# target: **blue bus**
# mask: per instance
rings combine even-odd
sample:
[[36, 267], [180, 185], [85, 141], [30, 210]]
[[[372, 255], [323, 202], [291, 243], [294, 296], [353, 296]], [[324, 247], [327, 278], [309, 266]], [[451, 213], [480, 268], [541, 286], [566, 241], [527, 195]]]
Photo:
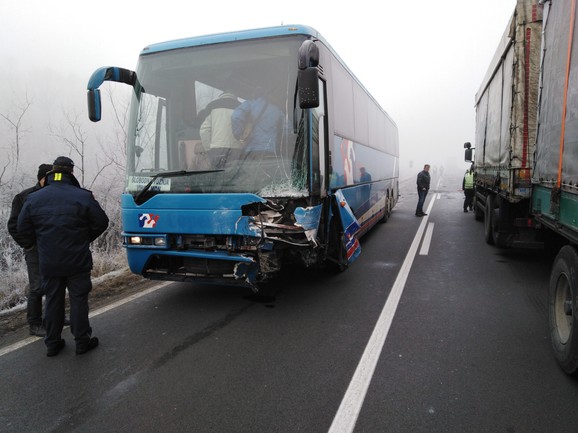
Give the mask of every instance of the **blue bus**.
[[[361, 252], [358, 239], [378, 222], [386, 222], [398, 199], [398, 127], [317, 31], [301, 24], [210, 35], [149, 45], [141, 51], [136, 71], [115, 67], [97, 68], [88, 82], [88, 115], [93, 122], [101, 119], [100, 86], [107, 80], [133, 86], [129, 117], [125, 191], [122, 195], [123, 241], [131, 271], [150, 279], [235, 284], [258, 290], [259, 284], [271, 278], [290, 262], [307, 267], [330, 264], [343, 271]], [[224, 120], [227, 126], [219, 130], [228, 140], [216, 142], [207, 133], [207, 118]], [[229, 97], [228, 103], [219, 105], [219, 98]], [[261, 99], [261, 109], [251, 112]], [[268, 125], [260, 126], [267, 119]]]

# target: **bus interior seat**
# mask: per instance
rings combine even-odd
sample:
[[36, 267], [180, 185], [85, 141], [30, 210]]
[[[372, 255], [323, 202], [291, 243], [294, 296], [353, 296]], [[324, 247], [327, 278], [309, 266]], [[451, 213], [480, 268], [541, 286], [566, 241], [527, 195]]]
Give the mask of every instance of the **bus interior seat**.
[[203, 169], [204, 160], [207, 158], [206, 151], [203, 146], [201, 140], [180, 140], [179, 145], [181, 160], [181, 169], [188, 170], [194, 170]]

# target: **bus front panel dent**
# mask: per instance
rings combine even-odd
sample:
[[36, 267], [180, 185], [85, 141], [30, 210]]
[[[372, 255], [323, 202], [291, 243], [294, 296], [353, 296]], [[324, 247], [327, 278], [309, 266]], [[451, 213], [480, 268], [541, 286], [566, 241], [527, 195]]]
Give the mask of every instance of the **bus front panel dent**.
[[[137, 205], [128, 193], [123, 198], [123, 237], [132, 271], [153, 279], [184, 280], [215, 280], [256, 287], [257, 283], [268, 279], [281, 269], [280, 260], [291, 254], [288, 250], [297, 247], [300, 252], [294, 256], [304, 263], [310, 263], [319, 246], [315, 240], [321, 217], [322, 206], [305, 207], [292, 205], [293, 200], [266, 200], [251, 194], [232, 194], [225, 202], [222, 195], [209, 194], [180, 196], [160, 194], [141, 205]], [[155, 245], [156, 239], [160, 239], [161, 246]]]

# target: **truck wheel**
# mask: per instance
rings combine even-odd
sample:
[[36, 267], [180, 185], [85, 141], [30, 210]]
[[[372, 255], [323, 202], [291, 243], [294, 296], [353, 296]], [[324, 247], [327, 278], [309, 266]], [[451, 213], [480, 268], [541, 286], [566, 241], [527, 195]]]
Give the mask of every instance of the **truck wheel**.
[[484, 228], [484, 235], [486, 243], [490, 245], [494, 244], [493, 230], [494, 228], [494, 207], [495, 197], [490, 193], [486, 198], [485, 205]]
[[505, 201], [501, 197], [497, 197], [496, 200], [499, 204], [498, 208], [494, 210], [493, 214], [492, 229], [493, 244], [501, 248], [507, 248], [512, 228], [510, 227], [511, 215], [511, 211], [510, 204]]
[[474, 213], [474, 217], [476, 221], [482, 221], [484, 218], [484, 213], [479, 205], [479, 201], [475, 195], [473, 205]]
[[555, 358], [561, 367], [567, 374], [576, 375], [578, 371], [578, 320], [574, 320], [574, 312], [578, 310], [578, 254], [574, 247], [567, 245], [562, 248], [555, 259], [550, 278], [549, 293], [549, 320], [550, 336]]

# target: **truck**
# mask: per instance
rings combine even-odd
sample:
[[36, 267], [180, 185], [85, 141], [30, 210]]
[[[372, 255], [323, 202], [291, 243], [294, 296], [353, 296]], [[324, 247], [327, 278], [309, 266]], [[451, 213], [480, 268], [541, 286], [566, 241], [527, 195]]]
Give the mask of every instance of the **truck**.
[[475, 147], [465, 142], [465, 160], [473, 164], [475, 180], [474, 211], [476, 220], [484, 222], [484, 234], [486, 242], [502, 248], [542, 248], [554, 257], [549, 280], [548, 297], [548, 311], [549, 333], [554, 356], [563, 370], [570, 375], [578, 375], [578, 320], [574, 320], [574, 310], [578, 311], [578, 108], [578, 58], [575, 52], [578, 47], [578, 34], [575, 30], [576, 1], [518, 0], [513, 14], [475, 99], [476, 117]]

